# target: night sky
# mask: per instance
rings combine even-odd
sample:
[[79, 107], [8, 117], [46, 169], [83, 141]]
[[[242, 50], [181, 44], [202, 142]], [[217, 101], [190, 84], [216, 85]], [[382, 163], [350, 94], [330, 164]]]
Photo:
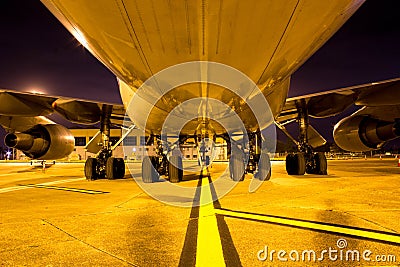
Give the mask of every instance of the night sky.
[[[74, 39], [69, 33], [38, 0], [0, 0], [0, 7], [0, 88], [4, 88], [22, 91], [40, 91], [46, 94], [72, 97], [119, 103], [121, 102], [115, 77]], [[399, 77], [400, 73], [400, 24], [398, 12], [399, 0], [368, 0], [345, 25], [328, 42], [293, 75], [290, 96], [294, 96], [331, 89]], [[337, 122], [337, 117], [326, 123], [322, 132], [330, 134], [332, 121]]]

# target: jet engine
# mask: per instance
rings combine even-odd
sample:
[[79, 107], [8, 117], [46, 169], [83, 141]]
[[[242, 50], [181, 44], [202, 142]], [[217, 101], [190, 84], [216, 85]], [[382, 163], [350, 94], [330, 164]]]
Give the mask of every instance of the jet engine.
[[33, 159], [46, 160], [51, 160], [63, 158], [69, 155], [74, 150], [74, 137], [68, 129], [58, 124], [48, 124], [44, 125], [37, 125], [22, 133], [11, 133], [6, 135], [5, 139], [5, 143], [8, 147], [15, 148], [22, 151], [24, 154]]
[[368, 151], [380, 148], [385, 142], [400, 136], [400, 124], [397, 122], [390, 122], [378, 120], [365, 116], [351, 116], [343, 119], [335, 125], [333, 135], [335, 141], [338, 146], [344, 150], [356, 152]]

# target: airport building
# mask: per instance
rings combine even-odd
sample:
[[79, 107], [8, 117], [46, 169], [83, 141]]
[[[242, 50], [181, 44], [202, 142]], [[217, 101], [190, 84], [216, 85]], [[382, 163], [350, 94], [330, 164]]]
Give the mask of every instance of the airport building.
[[[146, 140], [141, 130], [135, 129], [115, 148], [113, 155], [116, 157], [124, 158], [126, 160], [141, 160], [146, 154], [150, 156], [156, 156], [155, 152], [156, 148], [153, 146], [146, 146]], [[68, 157], [72, 160], [85, 160], [89, 157], [94, 157], [95, 155], [86, 151], [85, 147], [92, 138], [98, 133], [99, 129], [70, 129], [75, 138], [75, 151]], [[197, 149], [194, 144], [186, 144], [179, 147], [185, 160], [197, 160]], [[216, 149], [217, 153], [216, 160], [227, 160], [227, 148], [226, 143], [222, 143]], [[122, 135], [122, 129], [111, 129], [110, 140], [113, 146], [119, 141]]]
[[[145, 146], [145, 137], [141, 135], [143, 131], [137, 130], [133, 130], [131, 134], [124, 139], [115, 149], [113, 153], [113, 157], [124, 158], [130, 160], [141, 160], [146, 153], [146, 150], [149, 156], [155, 155], [155, 146]], [[69, 129], [75, 138], [75, 148], [74, 152], [70, 156], [70, 160], [85, 160], [89, 157], [95, 157], [95, 154], [86, 151], [85, 147], [89, 142], [99, 131], [98, 129]], [[110, 135], [110, 139], [111, 145], [115, 145], [120, 139], [122, 135], [122, 129], [111, 129]]]
[[[145, 136], [142, 135], [142, 131], [134, 129], [131, 134], [124, 139], [115, 149], [112, 156], [123, 158], [126, 160], [136, 160], [140, 161], [147, 153], [150, 156], [155, 156], [155, 146], [145, 146]], [[95, 154], [86, 151], [85, 147], [89, 142], [99, 131], [98, 129], [69, 129], [75, 138], [75, 149], [66, 160], [74, 161], [77, 160], [85, 160], [89, 157], [95, 157]], [[197, 160], [197, 150], [194, 144], [188, 144], [180, 146], [183, 157], [187, 160]], [[111, 129], [110, 140], [112, 145], [116, 144], [120, 139], [122, 135], [122, 129]], [[226, 143], [217, 147], [217, 155], [216, 159], [221, 160], [227, 160], [227, 154]], [[21, 159], [19, 160], [27, 159], [23, 152], [16, 150], [16, 159]]]

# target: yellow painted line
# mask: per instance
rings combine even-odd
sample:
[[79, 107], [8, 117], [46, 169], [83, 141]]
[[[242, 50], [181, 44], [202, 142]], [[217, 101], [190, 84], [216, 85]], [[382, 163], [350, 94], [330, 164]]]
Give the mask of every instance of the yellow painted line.
[[196, 253], [196, 266], [225, 266], [221, 241], [214, 207], [213, 205], [212, 196], [208, 179], [207, 177], [202, 179], [202, 187], [200, 197], [200, 204], [198, 226], [197, 248]]
[[235, 211], [224, 210], [220, 209], [216, 209], [215, 212], [221, 215], [230, 216], [240, 218], [260, 221], [302, 228], [323, 231], [334, 233], [347, 235], [351, 236], [364, 238], [387, 242], [395, 243], [400, 244], [400, 236], [396, 234], [381, 232], [376, 232], [372, 230], [365, 229], [361, 229], [342, 227], [334, 225], [330, 225], [322, 223], [310, 222], [292, 219], [279, 218], [271, 216], [266, 215], [252, 214]]
[[44, 185], [36, 184], [30, 184], [26, 185], [22, 185], [26, 187], [37, 188], [52, 189], [66, 191], [76, 192], [90, 194], [100, 194], [109, 193], [107, 192], [99, 191], [82, 189], [74, 188], [61, 187]]

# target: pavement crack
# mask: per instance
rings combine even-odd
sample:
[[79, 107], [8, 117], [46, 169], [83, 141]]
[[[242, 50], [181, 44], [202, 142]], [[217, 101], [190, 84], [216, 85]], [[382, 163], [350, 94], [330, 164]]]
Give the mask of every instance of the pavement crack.
[[[120, 208], [106, 211], [96, 212], [80, 214], [75, 215], [72, 217], [74, 217], [95, 216], [100, 215], [112, 214], [125, 212], [134, 211], [144, 210], [162, 207], [166, 206], [164, 205], [166, 204], [162, 204], [158, 205], [155, 205], [146, 207], [130, 208], [124, 208], [118, 205], [119, 206], [112, 206], [112, 208]], [[126, 202], [128, 202], [127, 200]]]
[[122, 208], [122, 204], [123, 205], [131, 201], [137, 197], [142, 195], [145, 193], [141, 192], [137, 194], [125, 201], [115, 206], [115, 207], [120, 208]]
[[387, 227], [374, 221], [370, 220], [355, 214], [349, 213], [351, 212], [344, 211], [342, 212], [348, 215], [352, 216], [365, 221], [373, 224], [387, 230], [392, 232], [395, 233], [399, 233], [399, 232], [393, 229]]
[[114, 258], [127, 264], [131, 266], [139, 266], [132, 263], [124, 259], [107, 251], [100, 248], [96, 247], [73, 235], [61, 228], [55, 225], [49, 221], [45, 219], [41, 219], [42, 221], [43, 222], [62, 232], [67, 235], [76, 240], [96, 250]]

